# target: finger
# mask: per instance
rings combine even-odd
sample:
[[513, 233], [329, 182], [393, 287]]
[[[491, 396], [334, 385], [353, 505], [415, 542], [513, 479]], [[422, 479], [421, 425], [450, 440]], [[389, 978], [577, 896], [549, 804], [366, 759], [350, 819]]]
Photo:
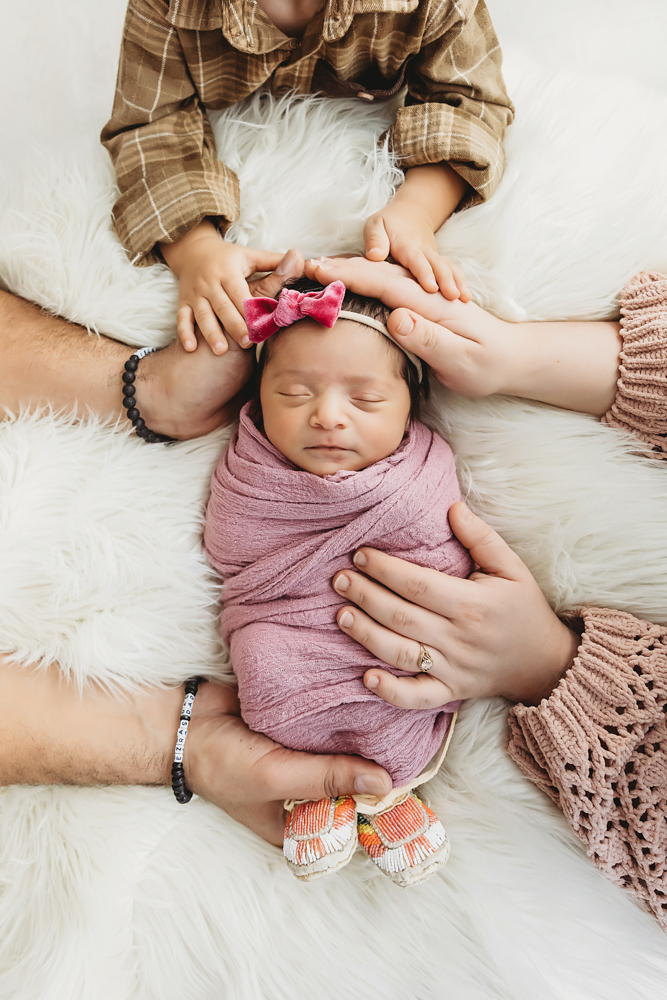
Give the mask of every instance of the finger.
[[448, 386], [448, 373], [453, 375], [469, 369], [472, 354], [480, 349], [475, 341], [463, 335], [456, 334], [439, 323], [431, 322], [412, 310], [398, 309], [393, 311], [388, 320], [388, 328], [401, 346], [415, 354], [427, 363], [442, 384]]
[[472, 557], [484, 573], [500, 577], [504, 579], [518, 581], [530, 576], [530, 572], [520, 558], [512, 550], [496, 531], [478, 517], [462, 502], [458, 502], [449, 509], [449, 519], [452, 529], [459, 540], [469, 550]]
[[414, 677], [399, 677], [380, 669], [371, 669], [364, 676], [364, 683], [367, 688], [384, 700], [398, 708], [416, 710], [426, 710], [440, 707], [456, 699], [448, 685], [429, 674], [420, 674]]
[[433, 268], [427, 256], [421, 251], [414, 251], [409, 254], [401, 258], [400, 262], [409, 269], [411, 273], [424, 290], [429, 293], [435, 293], [439, 291], [438, 284], [434, 274]]
[[392, 782], [386, 771], [378, 765], [362, 758], [344, 755], [327, 755], [303, 753], [278, 748], [267, 757], [265, 780], [277, 798], [310, 799], [356, 794], [372, 794], [383, 796], [391, 790]]
[[460, 294], [460, 298], [463, 303], [471, 302], [472, 296], [468, 286], [467, 281], [463, 272], [455, 263], [448, 261], [455, 282]]
[[[355, 604], [359, 600], [366, 610], [369, 599], [381, 615], [381, 601], [387, 598], [386, 590], [393, 592], [389, 596], [395, 599], [399, 596], [424, 610], [448, 617], [455, 615], [460, 602], [470, 596], [471, 582], [464, 579], [449, 576], [436, 570], [419, 566], [369, 547], [362, 547], [354, 555], [354, 563], [366, 576], [343, 570], [334, 579], [334, 587], [347, 601], [349, 593], [355, 593]], [[375, 580], [382, 585], [379, 591], [370, 592]], [[341, 586], [341, 576], [348, 578], [348, 590]], [[420, 619], [420, 625], [431, 628], [432, 622]]]
[[450, 301], [460, 298], [460, 291], [455, 281], [452, 269], [450, 263], [436, 252], [432, 252], [427, 254], [430, 263], [438, 286], [443, 295]]
[[[226, 334], [243, 348], [248, 347], [250, 343], [245, 320], [236, 307], [230, 300], [225, 289], [221, 288], [211, 294], [210, 303]], [[250, 293], [246, 283], [244, 282], [247, 292], [246, 297], [250, 297]]]
[[190, 352], [195, 350], [197, 346], [197, 341], [195, 331], [194, 313], [191, 306], [184, 304], [178, 308], [176, 316], [177, 330], [178, 336], [186, 351]]
[[228, 345], [215, 313], [209, 301], [205, 299], [200, 299], [195, 303], [193, 310], [197, 325], [200, 332], [215, 354], [219, 356], [227, 352]]
[[[357, 607], [343, 607], [337, 615], [338, 625], [345, 634], [350, 636], [362, 645], [378, 659], [401, 670], [415, 674], [419, 672], [418, 662], [421, 651], [420, 641], [400, 635], [376, 621]], [[430, 675], [441, 680], [448, 666], [444, 657], [435, 646], [430, 644], [426, 647], [433, 660]]]
[[[424, 571], [422, 567], [411, 566], [415, 582], [413, 589], [417, 601], [407, 600], [361, 574], [349, 571], [338, 572], [333, 581], [334, 590], [347, 600], [355, 604], [376, 621], [401, 636], [422, 642], [440, 644], [443, 638], [445, 616], [451, 615], [458, 603], [455, 599], [447, 601], [441, 591], [437, 596], [431, 595], [432, 602], [435, 606], [435, 611], [424, 608], [422, 601], [427, 592], [428, 583], [424, 582], [421, 576]], [[438, 571], [428, 571], [439, 577]]]
[[364, 247], [365, 245], [364, 253], [369, 260], [376, 261], [384, 261], [390, 253], [390, 241], [382, 217], [377, 215], [372, 215], [366, 222], [363, 229]]
[[247, 249], [245, 252], [247, 269], [246, 274], [247, 276], [257, 272], [269, 272], [278, 268], [285, 255], [281, 253], [259, 250]]
[[283, 257], [275, 271], [258, 280], [249, 282], [251, 296], [261, 296], [274, 297], [281, 289], [286, 281], [300, 277], [304, 271], [304, 261], [303, 256], [298, 250], [290, 249]]

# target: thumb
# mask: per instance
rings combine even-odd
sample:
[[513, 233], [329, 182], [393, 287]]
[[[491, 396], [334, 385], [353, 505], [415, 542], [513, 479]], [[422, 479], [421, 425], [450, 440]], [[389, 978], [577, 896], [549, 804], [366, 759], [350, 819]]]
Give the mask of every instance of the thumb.
[[364, 242], [364, 253], [367, 258], [374, 261], [382, 261], [386, 259], [390, 251], [390, 242], [381, 216], [371, 216], [365, 224], [363, 232]]
[[400, 308], [393, 311], [388, 320], [388, 328], [391, 334], [397, 338], [398, 343], [425, 361], [431, 368], [438, 379], [446, 385], [446, 371], [456, 364], [467, 342], [442, 325], [426, 319], [418, 313], [405, 308]]
[[365, 794], [386, 795], [392, 789], [392, 782], [386, 771], [378, 765], [358, 757], [343, 755], [329, 755], [289, 752], [281, 762], [279, 780], [274, 784], [274, 788], [280, 788], [279, 796], [284, 798], [305, 799], [317, 799], [342, 795]]
[[462, 502], [456, 502], [449, 510], [449, 520], [451, 528], [458, 539], [469, 551], [473, 559], [484, 573], [515, 581], [523, 579], [529, 571], [523, 562], [510, 548], [497, 532], [476, 515]]
[[272, 297], [281, 289], [287, 280], [300, 277], [304, 270], [304, 259], [301, 253], [294, 249], [289, 249], [278, 264], [275, 270], [258, 280], [249, 282], [249, 287], [252, 295]]

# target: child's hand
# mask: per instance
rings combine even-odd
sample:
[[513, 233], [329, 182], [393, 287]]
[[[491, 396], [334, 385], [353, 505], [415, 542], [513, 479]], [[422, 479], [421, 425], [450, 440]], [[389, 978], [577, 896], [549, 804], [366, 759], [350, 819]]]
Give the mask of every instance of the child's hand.
[[440, 291], [447, 299], [468, 302], [471, 298], [464, 274], [454, 263], [443, 257], [438, 252], [432, 226], [425, 214], [417, 207], [406, 202], [391, 201], [386, 207], [369, 218], [364, 227], [365, 255], [371, 261], [384, 261], [389, 254], [399, 263], [409, 270], [425, 291], [432, 293]]
[[250, 346], [243, 314], [243, 299], [251, 296], [246, 278], [258, 271], [272, 271], [278, 268], [283, 258], [282, 254], [250, 249], [223, 241], [211, 221], [205, 220], [183, 237], [172, 244], [160, 244], [166, 262], [179, 279], [179, 302], [177, 314], [177, 328], [179, 337], [186, 350], [193, 351], [197, 348], [195, 324], [215, 354], [222, 355], [229, 349], [225, 333], [242, 347]]
[[406, 172], [405, 180], [387, 206], [367, 219], [364, 229], [365, 252], [367, 259], [378, 262], [383, 261], [390, 255], [409, 270], [425, 291], [432, 293], [440, 291], [447, 299], [468, 302], [471, 298], [464, 275], [458, 267], [439, 254], [434, 234], [457, 207], [468, 189], [465, 182], [447, 163], [416, 166]]

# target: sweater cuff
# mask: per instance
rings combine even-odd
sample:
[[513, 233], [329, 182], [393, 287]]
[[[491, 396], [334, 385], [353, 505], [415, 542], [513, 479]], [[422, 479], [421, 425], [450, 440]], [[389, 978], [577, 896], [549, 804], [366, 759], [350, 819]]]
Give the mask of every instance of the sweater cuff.
[[407, 106], [399, 110], [395, 123], [388, 132], [390, 144], [401, 168], [405, 169], [417, 165], [446, 162], [471, 186], [473, 192], [460, 204], [459, 209], [488, 200], [496, 189], [504, 171], [504, 150], [501, 137], [496, 135], [475, 117], [443, 103], [432, 102]]
[[636, 435], [650, 447], [654, 458], [667, 458], [667, 276], [654, 272], [644, 272], [635, 277], [622, 291], [620, 299], [623, 344], [616, 397], [611, 409], [602, 417], [602, 422]]

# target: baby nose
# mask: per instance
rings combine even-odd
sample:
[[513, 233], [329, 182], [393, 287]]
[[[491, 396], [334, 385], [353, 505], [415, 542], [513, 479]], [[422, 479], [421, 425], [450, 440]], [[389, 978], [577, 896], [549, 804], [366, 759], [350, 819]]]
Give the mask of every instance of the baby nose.
[[332, 429], [346, 425], [346, 421], [344, 409], [336, 399], [331, 397], [325, 398], [319, 400], [313, 413], [311, 422], [325, 429]]

